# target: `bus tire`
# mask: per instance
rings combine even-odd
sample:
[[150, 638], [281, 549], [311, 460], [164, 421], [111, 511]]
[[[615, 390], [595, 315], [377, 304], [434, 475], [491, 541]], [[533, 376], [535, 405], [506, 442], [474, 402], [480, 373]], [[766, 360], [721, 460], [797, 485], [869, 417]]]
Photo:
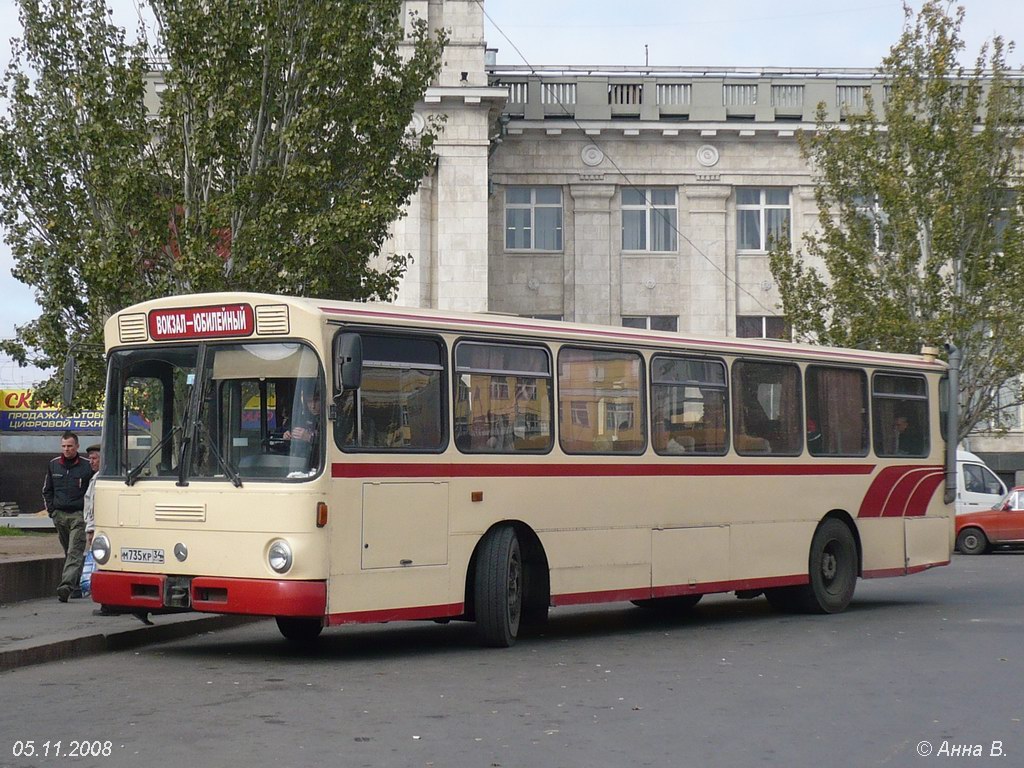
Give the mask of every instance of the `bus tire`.
[[282, 635], [289, 641], [295, 643], [310, 643], [317, 639], [323, 628], [322, 620], [317, 618], [291, 617], [276, 617], [277, 626]]
[[644, 599], [630, 601], [634, 606], [651, 611], [665, 614], [672, 613], [684, 613], [694, 608], [699, 602], [703, 596], [701, 593], [694, 595], [682, 595], [659, 598]]
[[477, 630], [481, 644], [491, 647], [509, 647], [514, 644], [518, 635], [523, 609], [523, 565], [518, 538], [513, 527], [505, 525], [489, 531], [482, 542], [475, 573], [474, 595]]
[[980, 529], [971, 527], [963, 529], [958, 536], [956, 542], [956, 547], [963, 555], [979, 555], [985, 553], [988, 549], [989, 543], [985, 534]]
[[836, 613], [844, 611], [853, 597], [858, 571], [858, 562], [856, 542], [848, 526], [836, 518], [827, 518], [817, 529], [812, 539], [809, 558], [809, 584], [797, 587], [794, 594], [797, 599], [797, 607], [805, 613]]

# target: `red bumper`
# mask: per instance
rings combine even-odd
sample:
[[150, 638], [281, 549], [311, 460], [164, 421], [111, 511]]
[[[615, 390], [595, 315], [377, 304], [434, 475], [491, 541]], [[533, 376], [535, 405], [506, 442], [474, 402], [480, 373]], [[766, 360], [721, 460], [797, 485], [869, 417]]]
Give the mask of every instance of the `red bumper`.
[[[273, 616], [322, 617], [326, 614], [326, 582], [205, 577], [194, 577], [188, 585], [190, 609], [202, 612]], [[168, 590], [168, 575], [96, 571], [92, 577], [92, 601], [105, 605], [153, 611], [173, 607], [165, 600]]]

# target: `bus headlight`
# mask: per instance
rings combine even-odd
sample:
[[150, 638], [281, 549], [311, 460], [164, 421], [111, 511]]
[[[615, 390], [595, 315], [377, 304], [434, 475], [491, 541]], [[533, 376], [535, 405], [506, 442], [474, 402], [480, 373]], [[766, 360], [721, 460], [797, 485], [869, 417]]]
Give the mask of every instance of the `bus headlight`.
[[111, 554], [111, 547], [108, 537], [104, 534], [96, 535], [92, 544], [91, 552], [97, 564], [103, 565], [107, 563]]
[[272, 542], [268, 550], [268, 562], [271, 568], [276, 572], [282, 574], [286, 573], [291, 568], [293, 561], [293, 554], [291, 548], [287, 542], [278, 538]]

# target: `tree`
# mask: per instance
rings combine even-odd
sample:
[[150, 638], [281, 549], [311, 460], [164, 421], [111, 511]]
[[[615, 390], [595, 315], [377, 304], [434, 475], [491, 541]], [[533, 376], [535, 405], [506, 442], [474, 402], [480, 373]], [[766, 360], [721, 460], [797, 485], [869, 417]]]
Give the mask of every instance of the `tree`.
[[[437, 121], [416, 137], [408, 131], [415, 105], [438, 72], [445, 36], [429, 32], [423, 20], [414, 20], [406, 38], [399, 0], [251, 0], [151, 0], [157, 43], [130, 43], [110, 19], [105, 0], [19, 0], [24, 31], [0, 93], [11, 101], [8, 115], [0, 120], [0, 219], [15, 258], [15, 277], [34, 287], [43, 313], [3, 346], [15, 359], [42, 367], [60, 366], [71, 343], [99, 343], [103, 320], [118, 309], [141, 300], [170, 294], [219, 290], [257, 290], [342, 299], [389, 298], [409, 257], [393, 253], [381, 272], [368, 264], [381, 251], [388, 229], [433, 166]], [[98, 347], [87, 347], [81, 357], [82, 404], [94, 401], [101, 390], [102, 362]], [[59, 383], [50, 379], [37, 394], [53, 401]], [[164, 86], [157, 102], [146, 86], [156, 75]]]
[[1024, 370], [1024, 238], [1021, 215], [1021, 179], [1017, 169], [1024, 119], [1021, 80], [1008, 77], [1005, 42], [998, 37], [982, 49], [970, 74], [960, 64], [962, 7], [950, 15], [940, 2], [926, 2], [916, 18], [908, 7], [902, 36], [878, 69], [885, 81], [887, 99], [880, 108], [869, 98], [863, 114], [849, 114], [843, 126], [827, 121], [824, 105], [819, 105], [815, 133], [800, 136], [802, 154], [814, 170], [819, 229], [803, 237], [806, 254], [793, 250], [788, 242], [774, 243], [769, 257], [785, 313], [798, 338], [824, 344], [909, 353], [919, 352], [922, 345], [956, 344], [962, 350], [960, 439], [983, 421], [999, 426], [1001, 415], [1000, 391], [1020, 401], [1020, 375]]

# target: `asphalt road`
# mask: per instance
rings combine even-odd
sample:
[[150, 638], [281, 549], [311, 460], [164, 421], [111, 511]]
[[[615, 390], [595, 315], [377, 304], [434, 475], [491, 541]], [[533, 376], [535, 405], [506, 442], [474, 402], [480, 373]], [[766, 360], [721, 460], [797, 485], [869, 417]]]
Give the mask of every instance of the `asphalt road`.
[[[970, 558], [956, 555], [951, 566], [911, 577], [861, 582], [849, 611], [832, 617], [773, 614], [763, 598], [741, 602], [730, 596], [707, 598], [688, 618], [662, 619], [627, 604], [554, 610], [547, 630], [504, 651], [477, 647], [471, 624], [403, 623], [329, 629], [313, 653], [289, 649], [271, 621], [137, 650], [29, 668], [0, 675], [0, 765], [29, 766], [313, 766], [452, 766], [478, 768], [602, 768], [606, 766], [913, 766], [979, 764], [1009, 768], [1024, 762], [1024, 551]], [[98, 756], [68, 757], [84, 741]], [[31, 739], [36, 756], [24, 754]]]

